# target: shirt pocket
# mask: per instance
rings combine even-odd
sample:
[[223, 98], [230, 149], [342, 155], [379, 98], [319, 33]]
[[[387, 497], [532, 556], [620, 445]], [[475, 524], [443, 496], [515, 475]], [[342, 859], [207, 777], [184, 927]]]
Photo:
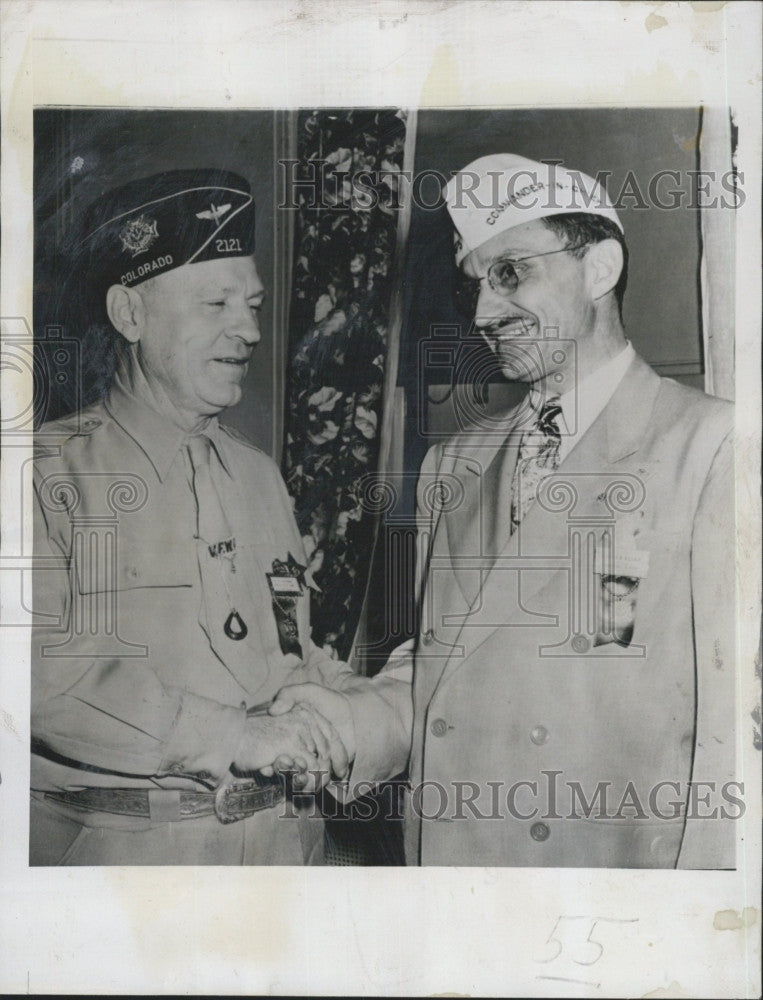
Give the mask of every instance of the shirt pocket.
[[136, 553], [118, 545], [116, 536], [92, 533], [89, 537], [83, 535], [75, 539], [72, 557], [74, 584], [77, 593], [82, 596], [105, 594], [144, 588], [192, 587], [198, 575], [198, 569], [194, 565], [165, 556], [158, 550], [154, 556], [144, 552]]

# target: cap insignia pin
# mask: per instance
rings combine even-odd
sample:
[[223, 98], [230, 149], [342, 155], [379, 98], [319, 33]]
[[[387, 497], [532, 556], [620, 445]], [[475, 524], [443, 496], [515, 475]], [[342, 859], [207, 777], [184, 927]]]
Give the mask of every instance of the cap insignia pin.
[[157, 221], [142, 215], [136, 219], [128, 221], [122, 229], [119, 235], [124, 249], [130, 251], [134, 257], [148, 250], [158, 237]]
[[213, 220], [218, 228], [220, 224], [219, 220], [232, 208], [231, 204], [227, 204], [218, 206], [211, 204], [209, 210], [196, 213], [196, 217], [200, 219], [206, 219]]

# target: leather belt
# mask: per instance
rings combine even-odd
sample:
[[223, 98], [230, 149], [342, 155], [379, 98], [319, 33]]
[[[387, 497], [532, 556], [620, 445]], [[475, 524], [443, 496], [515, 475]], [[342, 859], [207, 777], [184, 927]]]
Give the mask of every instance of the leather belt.
[[265, 779], [241, 779], [223, 785], [215, 792], [157, 789], [109, 788], [90, 787], [74, 791], [46, 792], [45, 798], [80, 810], [141, 817], [155, 821], [171, 822], [202, 817], [214, 814], [222, 824], [243, 819], [263, 809], [271, 808], [285, 797], [283, 781], [275, 779], [268, 783]]

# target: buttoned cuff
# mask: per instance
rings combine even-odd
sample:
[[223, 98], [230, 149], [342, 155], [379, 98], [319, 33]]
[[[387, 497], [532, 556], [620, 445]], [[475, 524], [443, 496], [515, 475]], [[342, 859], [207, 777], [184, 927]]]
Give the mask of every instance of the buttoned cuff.
[[159, 776], [174, 775], [191, 777], [211, 785], [218, 785], [235, 759], [236, 751], [243, 736], [246, 719], [246, 708], [227, 706], [185, 691], [158, 771]]

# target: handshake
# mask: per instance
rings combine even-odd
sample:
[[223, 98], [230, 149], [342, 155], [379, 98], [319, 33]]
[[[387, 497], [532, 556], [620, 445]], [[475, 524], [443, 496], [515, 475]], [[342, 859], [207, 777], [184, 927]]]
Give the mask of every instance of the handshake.
[[248, 716], [243, 736], [237, 749], [234, 764], [238, 770], [246, 772], [256, 771], [267, 777], [277, 773], [291, 773], [293, 790], [303, 793], [311, 793], [321, 789], [332, 777], [342, 780], [348, 777], [351, 762], [355, 755], [355, 733], [349, 700], [344, 694], [314, 683], [306, 683], [282, 688], [266, 713]]

